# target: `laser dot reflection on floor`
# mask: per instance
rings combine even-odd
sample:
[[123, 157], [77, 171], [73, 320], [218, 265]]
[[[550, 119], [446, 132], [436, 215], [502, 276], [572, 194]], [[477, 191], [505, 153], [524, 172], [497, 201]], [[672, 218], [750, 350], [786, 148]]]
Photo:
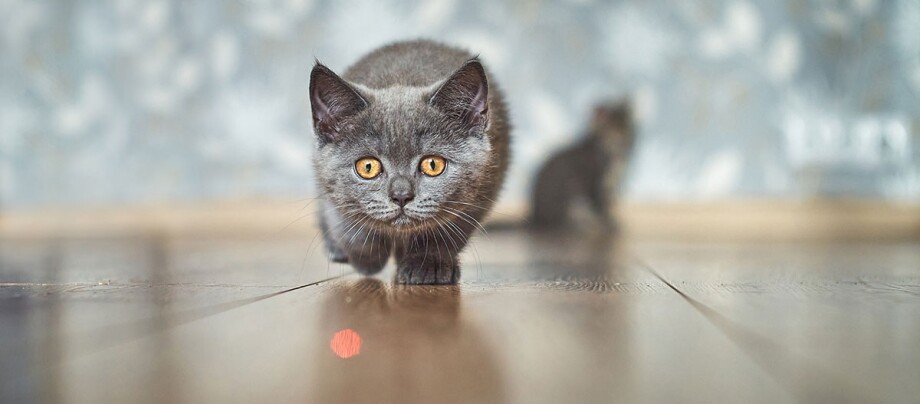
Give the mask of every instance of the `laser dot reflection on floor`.
[[341, 358], [346, 359], [350, 358], [359, 354], [361, 349], [362, 341], [361, 336], [356, 332], [351, 329], [343, 329], [334, 334], [330, 342], [330, 346], [334, 353]]

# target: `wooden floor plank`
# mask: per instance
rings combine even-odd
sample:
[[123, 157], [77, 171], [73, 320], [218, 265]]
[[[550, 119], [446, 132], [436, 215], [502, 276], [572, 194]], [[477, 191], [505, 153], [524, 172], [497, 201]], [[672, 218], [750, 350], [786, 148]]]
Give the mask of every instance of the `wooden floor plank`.
[[394, 286], [392, 267], [371, 279], [355, 275], [345, 265], [329, 264], [308, 236], [227, 237], [123, 235], [118, 237], [5, 239], [0, 254], [0, 402], [517, 402], [752, 402], [910, 402], [920, 393], [920, 249], [912, 242], [751, 243], [671, 242], [588, 236], [542, 236], [509, 229], [478, 236], [463, 257], [464, 277], [458, 286]]

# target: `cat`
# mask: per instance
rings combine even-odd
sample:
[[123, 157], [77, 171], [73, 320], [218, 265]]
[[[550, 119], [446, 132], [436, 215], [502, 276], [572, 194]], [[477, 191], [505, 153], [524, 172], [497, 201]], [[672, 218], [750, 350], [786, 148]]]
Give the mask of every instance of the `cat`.
[[322, 203], [319, 216], [327, 251], [332, 261], [351, 264], [359, 273], [367, 275], [378, 273], [393, 254], [397, 265], [396, 282], [407, 284], [452, 284], [460, 280], [459, 254], [491, 208], [503, 183], [509, 159], [509, 124], [502, 94], [489, 77], [478, 57], [461, 49], [427, 40], [392, 43], [372, 51], [346, 70], [341, 77], [317, 61], [310, 75], [309, 92], [316, 143], [313, 161]]
[[606, 232], [615, 232], [617, 225], [610, 212], [618, 190], [625, 174], [635, 141], [632, 113], [628, 101], [617, 101], [596, 106], [587, 134], [578, 143], [555, 154], [546, 161], [538, 173], [532, 196], [532, 208], [529, 223], [537, 229], [562, 229], [572, 224], [576, 202], [585, 202], [599, 228]]

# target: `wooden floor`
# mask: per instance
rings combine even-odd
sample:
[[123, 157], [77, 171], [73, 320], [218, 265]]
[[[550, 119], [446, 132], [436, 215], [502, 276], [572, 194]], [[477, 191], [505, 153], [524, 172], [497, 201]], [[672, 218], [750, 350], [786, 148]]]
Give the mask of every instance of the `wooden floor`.
[[509, 229], [478, 237], [466, 255], [462, 283], [457, 287], [393, 286], [391, 268], [377, 278], [361, 278], [342, 265], [328, 264], [312, 234], [209, 237], [133, 235], [0, 240], [0, 402], [140, 403], [145, 402], [420, 402], [586, 403], [591, 402], [691, 403], [917, 403], [920, 392], [920, 249], [916, 241], [809, 243], [733, 243], [618, 240], [602, 237], [541, 237]]

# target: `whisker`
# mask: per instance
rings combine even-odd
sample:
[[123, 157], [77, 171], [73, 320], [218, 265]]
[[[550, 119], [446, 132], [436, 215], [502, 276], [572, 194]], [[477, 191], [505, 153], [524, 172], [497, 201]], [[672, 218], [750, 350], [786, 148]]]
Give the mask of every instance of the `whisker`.
[[447, 240], [443, 236], [445, 235], [449, 238], [451, 243], [455, 249], [455, 253], [459, 253], [461, 249], [457, 244], [446, 227], [444, 223], [443, 223], [435, 217], [431, 218], [438, 223], [438, 227], [439, 231], [444, 230], [442, 233], [442, 239], [446, 244]]
[[[491, 239], [488, 233], [478, 220], [467, 214], [461, 211], [447, 207], [443, 207], [444, 211], [453, 215], [465, 221], [469, 224], [480, 229], [487, 238]], [[462, 217], [464, 216], [468, 217], [469, 219]]]
[[278, 235], [295, 223], [314, 213], [315, 212], [310, 212], [305, 214], [304, 214], [294, 220], [290, 222], [279, 230], [269, 235], [267, 235], [262, 239], [266, 239], [270, 237], [274, 237]]
[[[460, 204], [472, 207], [484, 211], [490, 211], [496, 214], [504, 216], [511, 218], [519, 219], [520, 215], [513, 214], [501, 211], [502, 210], [497, 209], [493, 206], [491, 209], [483, 206], [467, 202], [448, 200], [443, 201], [443, 203], [449, 203]], [[493, 200], [493, 204], [495, 203]]]
[[331, 234], [333, 230], [338, 230], [340, 226], [344, 225], [347, 221], [355, 217], [360, 213], [360, 209], [354, 209], [345, 212], [340, 221], [336, 224], [321, 232], [315, 234], [307, 250], [307, 254], [309, 254], [314, 246], [314, 243], [320, 233], [325, 239], [325, 236]]
[[[348, 220], [356, 216], [360, 213], [360, 209], [348, 209], [343, 215], [342, 220], [338, 223], [329, 227], [324, 231], [320, 231], [316, 232], [303, 256], [301, 268], [298, 276], [298, 280], [301, 279], [305, 268], [305, 263], [311, 252], [318, 237], [323, 235], [323, 238], [342, 225]], [[328, 272], [328, 261], [327, 263], [327, 274]]]
[[451, 228], [461, 241], [465, 241], [467, 246], [469, 244], [473, 251], [475, 258], [477, 262], [477, 279], [481, 279], [481, 272], [482, 268], [481, 257], [476, 246], [472, 242], [472, 237], [464, 234], [461, 228], [456, 224], [445, 218], [444, 220], [450, 229]]
[[[359, 232], [363, 229], [367, 222], [369, 218], [365, 217], [356, 222], [357, 223], [361, 226], [357, 228], [349, 241], [346, 246], [346, 249], [349, 249], [351, 247], [352, 243]], [[350, 230], [345, 232], [345, 236], [347, 237], [347, 235]], [[355, 229], [355, 226], [352, 226], [351, 229]]]

